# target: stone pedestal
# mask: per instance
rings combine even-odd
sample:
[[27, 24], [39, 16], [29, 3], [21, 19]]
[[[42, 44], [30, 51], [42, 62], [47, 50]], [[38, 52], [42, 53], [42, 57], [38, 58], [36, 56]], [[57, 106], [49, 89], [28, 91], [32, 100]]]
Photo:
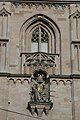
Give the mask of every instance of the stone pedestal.
[[36, 113], [40, 118], [42, 116], [43, 112], [47, 115], [49, 111], [49, 109], [50, 111], [53, 106], [53, 103], [51, 102], [28, 102], [28, 108], [32, 115], [33, 115], [35, 111]]

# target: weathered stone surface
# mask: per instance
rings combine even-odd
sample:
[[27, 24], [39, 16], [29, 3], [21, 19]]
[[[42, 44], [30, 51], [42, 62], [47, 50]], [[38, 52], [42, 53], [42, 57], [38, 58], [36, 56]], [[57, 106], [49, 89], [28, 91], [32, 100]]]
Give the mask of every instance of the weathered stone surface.
[[[59, 4], [43, 3], [45, 4], [39, 3], [26, 3], [14, 4], [10, 2], [6, 2], [4, 3], [0, 1], [0, 120], [40, 120], [38, 119], [45, 120], [79, 120], [80, 116], [80, 60], [80, 4], [71, 3], [69, 4]], [[48, 108], [46, 105], [43, 113], [42, 106], [39, 106], [38, 117], [35, 111], [35, 106], [32, 111], [32, 115], [27, 108], [28, 104], [30, 100], [30, 81], [36, 69], [36, 66], [34, 70], [33, 66], [34, 60], [28, 61], [29, 65], [32, 64], [32, 66], [27, 66], [26, 59], [30, 58], [30, 56], [26, 56], [27, 58], [21, 56], [21, 54], [26, 54], [28, 55], [32, 53], [33, 57], [31, 58], [35, 58], [35, 64], [37, 60], [38, 61], [45, 60], [41, 63], [45, 63], [46, 67], [43, 66], [43, 71], [44, 69], [47, 73], [47, 78], [51, 77], [50, 80], [50, 99], [53, 104], [52, 110], [48, 110]], [[49, 54], [46, 53], [45, 52], [45, 57], [43, 51], [34, 51], [37, 52], [42, 52], [43, 57], [39, 56], [35, 57], [33, 51], [31, 51], [32, 34], [35, 29], [39, 27], [39, 40], [41, 40], [41, 30], [40, 26], [41, 27], [47, 32], [49, 37], [49, 41], [48, 50]], [[54, 58], [49, 58], [52, 57], [50, 54], [54, 54], [54, 56], [57, 56], [56, 60], [56, 62]], [[52, 62], [55, 63], [54, 66], [50, 67], [51, 64], [52, 66]], [[46, 48], [46, 44], [45, 46], [43, 45], [44, 48]], [[37, 69], [40, 68], [37, 65]], [[50, 63], [50, 60], [54, 60], [52, 61]], [[36, 46], [37, 45], [35, 45], [34, 50]], [[40, 61], [39, 64], [41, 66]], [[42, 118], [41, 116], [42, 113]]]

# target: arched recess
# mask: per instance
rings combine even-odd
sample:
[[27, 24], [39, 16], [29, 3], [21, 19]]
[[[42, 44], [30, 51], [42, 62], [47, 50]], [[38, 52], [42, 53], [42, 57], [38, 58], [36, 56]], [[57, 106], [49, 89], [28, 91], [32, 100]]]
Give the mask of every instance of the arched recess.
[[31, 17], [27, 20], [26, 20], [22, 26], [21, 25], [20, 34], [20, 42], [19, 40], [20, 46], [20, 51], [21, 53], [25, 52], [26, 53], [31, 52], [31, 40], [33, 31], [39, 26], [41, 26], [47, 33], [49, 37], [48, 46], [49, 50], [47, 51], [50, 53], [56, 54], [60, 54], [61, 52], [61, 36], [59, 28], [55, 22], [51, 19], [45, 15], [41, 14], [37, 14]]

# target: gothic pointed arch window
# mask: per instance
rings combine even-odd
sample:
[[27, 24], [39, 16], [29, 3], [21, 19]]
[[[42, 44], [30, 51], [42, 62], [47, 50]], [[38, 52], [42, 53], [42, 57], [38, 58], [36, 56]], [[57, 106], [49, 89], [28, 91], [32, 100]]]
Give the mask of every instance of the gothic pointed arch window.
[[[25, 21], [21, 27], [20, 32], [20, 42], [19, 40], [20, 47], [20, 51], [21, 55], [20, 53], [21, 61], [21, 71], [19, 72], [24, 73], [30, 73], [32, 69], [37, 69], [36, 66], [36, 64], [38, 68], [41, 67], [39, 68], [43, 67], [41, 68], [46, 69], [48, 68], [44, 67], [45, 64], [46, 67], [46, 63], [49, 62], [50, 58], [50, 56], [53, 60], [54, 58], [53, 63], [55, 60], [56, 68], [56, 70], [55, 69], [55, 68], [50, 68], [53, 74], [57, 69], [57, 71], [56, 74], [59, 73], [60, 73], [60, 67], [61, 63], [60, 64], [61, 60], [59, 54], [61, 54], [61, 34], [59, 28], [55, 22], [53, 20], [46, 16], [42, 14], [38, 14], [36, 15], [35, 15]], [[49, 63], [47, 64], [48, 66], [51, 65], [52, 67], [51, 63], [52, 61], [51, 59], [50, 64]], [[35, 62], [35, 61], [39, 63], [39, 65], [36, 63]], [[58, 71], [57, 68], [59, 68], [59, 70]], [[43, 60], [44, 64], [42, 63]], [[51, 57], [52, 54], [53, 57]], [[28, 63], [29, 61], [29, 65]], [[40, 59], [37, 59], [38, 58]], [[42, 61], [41, 60], [42, 58]], [[39, 61], [41, 62], [38, 62]]]
[[61, 48], [60, 50], [61, 45], [60, 47], [61, 43], [60, 45], [61, 38], [61, 34], [59, 29], [57, 25], [53, 20], [42, 14], [39, 14], [35, 15], [30, 18], [24, 22], [20, 30], [20, 50], [21, 54], [23, 52], [27, 53], [30, 52], [43, 52], [56, 54], [60, 54], [60, 52]]
[[46, 30], [40, 25], [38, 25], [38, 27], [34, 29], [33, 33], [32, 31], [31, 45], [31, 52], [46, 52], [46, 54], [49, 50], [49, 44], [48, 46], [49, 42], [49, 36]]

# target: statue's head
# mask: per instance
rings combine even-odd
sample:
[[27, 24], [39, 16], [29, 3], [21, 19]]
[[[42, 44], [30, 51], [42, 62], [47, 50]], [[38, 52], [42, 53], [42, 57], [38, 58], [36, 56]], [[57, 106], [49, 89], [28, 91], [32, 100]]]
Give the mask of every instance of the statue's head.
[[40, 79], [42, 79], [43, 77], [43, 79], [47, 77], [47, 73], [44, 71], [40, 69], [38, 70], [36, 70], [33, 74], [34, 77]]

